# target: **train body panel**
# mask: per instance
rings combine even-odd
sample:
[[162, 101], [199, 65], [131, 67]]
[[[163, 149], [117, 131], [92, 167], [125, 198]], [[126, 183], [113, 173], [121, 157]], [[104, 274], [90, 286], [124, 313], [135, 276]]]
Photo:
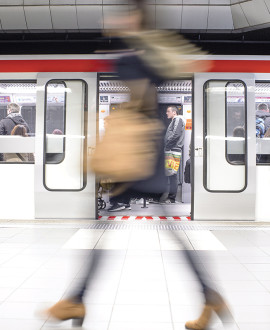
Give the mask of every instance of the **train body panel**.
[[[10, 136], [0, 137], [0, 153], [13, 152], [15, 143], [18, 153], [31, 153], [35, 155], [35, 162], [26, 164], [18, 163], [1, 163], [0, 179], [2, 188], [0, 194], [2, 209], [0, 217], [4, 219], [75, 218], [97, 218], [95, 175], [85, 170], [95, 144], [96, 128], [96, 113], [101, 118], [98, 103], [98, 74], [107, 73], [114, 73], [115, 56], [101, 55], [28, 55], [26, 56], [0, 56], [0, 120], [5, 116], [6, 105], [10, 102], [19, 103], [22, 107], [22, 114], [29, 122], [32, 142], [18, 143]], [[193, 220], [257, 220], [270, 221], [268, 213], [268, 183], [270, 183], [270, 167], [266, 156], [270, 150], [267, 140], [256, 139], [255, 126], [255, 110], [260, 101], [270, 104], [270, 87], [267, 91], [270, 80], [270, 56], [206, 56], [195, 58], [199, 61], [212, 61], [212, 67], [209, 73], [190, 73], [193, 91], [180, 95], [190, 97], [191, 102], [182, 105], [192, 127], [193, 143], [192, 154], [194, 183], [192, 189], [179, 178], [182, 189], [182, 199], [191, 200]], [[237, 140], [233, 135], [233, 127], [230, 122], [233, 115], [246, 116], [242, 126], [245, 128], [245, 136]], [[187, 139], [183, 160], [183, 166], [188, 157], [188, 145], [191, 140], [191, 130], [186, 130]], [[212, 95], [208, 93], [208, 109], [205, 102], [206, 88], [210, 89], [220, 88], [222, 92]], [[263, 94], [254, 93], [258, 82], [266, 86]], [[54, 129], [58, 129], [64, 134], [60, 137], [52, 134]], [[101, 109], [110, 113], [110, 105]], [[242, 86], [233, 86], [235, 82], [243, 82]], [[223, 94], [235, 87], [231, 95]], [[181, 204], [175, 216], [181, 215]], [[17, 201], [18, 207], [14, 207], [13, 199]], [[61, 83], [65, 93], [60, 91]], [[263, 164], [257, 160], [266, 159]], [[171, 95], [174, 87], [167, 92]], [[258, 151], [262, 146], [266, 151]]]

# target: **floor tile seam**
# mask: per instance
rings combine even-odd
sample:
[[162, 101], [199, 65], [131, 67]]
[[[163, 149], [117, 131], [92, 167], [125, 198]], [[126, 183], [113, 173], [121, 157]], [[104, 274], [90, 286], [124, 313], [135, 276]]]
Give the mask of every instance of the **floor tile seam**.
[[[254, 246], [254, 243], [253, 243], [251, 238], [247, 238], [247, 240], [245, 237], [245, 241], [246, 240], [249, 242]], [[265, 253], [261, 248], [260, 246], [255, 246], [258, 248], [263, 252]], [[244, 233], [242, 231], [241, 236], [244, 237]], [[264, 232], [264, 230], [261, 231]]]
[[[114, 300], [112, 307], [111, 314], [109, 319], [108, 326], [107, 330], [109, 330], [111, 324], [114, 308], [116, 306], [116, 302], [120, 286], [123, 275], [123, 272], [126, 260], [127, 260], [128, 249], [127, 247], [126, 251], [122, 266], [121, 267], [121, 271], [117, 287]], [[129, 234], [128, 244], [127, 246], [129, 247], [131, 239], [131, 231]]]
[[[71, 292], [74, 287], [74, 283], [78, 282], [78, 275], [85, 266], [83, 263], [78, 269], [78, 270], [71, 281], [70, 282], [70, 283], [64, 291], [62, 295], [60, 300], [61, 300], [70, 292]], [[88, 258], [87, 262], [90, 262], [89, 258], [90, 258], [99, 242], [101, 238], [104, 234], [105, 232], [105, 228], [102, 233], [99, 237], [94, 246], [92, 249], [89, 249], [89, 253], [87, 257]], [[81, 229], [79, 229], [72, 235], [76, 235], [76, 233]]]
[[26, 277], [24, 281], [14, 290], [15, 291], [11, 293], [5, 300], [6, 303], [6, 300], [10, 298], [10, 297], [16, 290], [21, 288], [24, 284], [27, 281], [39, 271], [41, 267], [42, 268], [47, 262], [49, 258], [50, 260], [51, 256], [49, 256], [40, 266], [36, 268], [36, 269], [33, 273]]
[[[0, 264], [2, 267], [2, 265], [4, 266], [6, 262], [12, 261], [15, 257], [17, 257], [21, 254], [27, 249], [30, 248], [28, 247], [32, 245], [30, 243], [28, 246], [24, 248], [20, 251], [14, 255], [7, 261], [3, 262], [5, 263]], [[48, 256], [45, 262], [47, 262], [48, 258], [52, 257], [50, 256]], [[28, 255], [23, 255], [26, 256]], [[0, 247], [1, 249], [1, 245]], [[15, 266], [14, 268], [16, 268]]]
[[252, 272], [247, 268], [246, 264], [241, 264], [245, 269], [245, 271], [246, 269], [248, 273], [250, 273], [255, 280], [258, 281], [258, 280], [253, 272]]
[[23, 284], [31, 278], [40, 268], [44, 266], [44, 265], [47, 261], [47, 260], [43, 262], [45, 263], [43, 263], [38, 267], [37, 268], [31, 275], [27, 276], [23, 282], [7, 297], [6, 298], [4, 302], [8, 302], [7, 301], [10, 297], [11, 295], [15, 293], [15, 291], [21, 288]]
[[175, 330], [175, 327], [173, 321], [173, 313], [172, 309], [171, 298], [169, 290], [168, 283], [167, 275], [166, 273], [164, 260], [163, 255], [163, 250], [161, 248], [161, 243], [159, 230], [157, 230], [159, 240], [160, 248], [160, 253], [163, 267], [163, 271], [166, 285], [166, 289], [169, 305], [170, 314], [171, 322], [173, 330]]
[[40, 330], [44, 329], [44, 327], [48, 319], [44, 320], [44, 321], [41, 327], [40, 326]]
[[270, 286], [268, 289], [267, 287], [263, 282], [257, 279], [257, 280], [259, 283], [261, 285], [265, 288], [268, 293], [270, 293]]
[[[3, 267], [5, 263], [12, 260], [24, 251], [26, 250], [24, 249], [30, 248], [28, 247], [32, 245], [30, 244], [28, 245], [21, 250], [17, 253], [12, 256], [9, 260], [4, 262], [4, 263], [1, 264], [1, 267], [3, 264]], [[0, 247], [1, 249], [1, 244]]]
[[24, 227], [19, 227], [23, 229], [19, 231], [21, 232], [18, 232], [15, 234], [7, 238], [7, 240], [11, 239], [12, 238], [17, 238], [15, 237], [19, 234], [21, 234], [27, 229]]
[[270, 257], [270, 251], [268, 252], [267, 252], [260, 247], [256, 247], [260, 249], [260, 251], [264, 253], [265, 255], [266, 253], [266, 256]]

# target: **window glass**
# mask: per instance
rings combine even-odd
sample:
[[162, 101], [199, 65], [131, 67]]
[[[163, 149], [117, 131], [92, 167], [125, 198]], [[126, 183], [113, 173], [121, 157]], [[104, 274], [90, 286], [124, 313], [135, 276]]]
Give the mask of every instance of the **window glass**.
[[270, 106], [270, 82], [256, 82], [255, 87], [255, 115], [254, 117], [256, 121], [256, 161], [257, 165], [260, 164], [270, 164], [270, 114], [269, 110]]
[[[246, 185], [246, 135], [245, 131], [246, 113], [246, 88], [243, 82], [239, 81], [212, 80], [207, 82], [204, 87], [204, 95], [205, 99], [204, 112], [204, 185], [207, 190], [215, 192], [230, 192], [232, 191], [239, 192], [245, 189]], [[237, 107], [232, 104], [239, 103]], [[245, 135], [239, 137], [235, 135]]]
[[65, 156], [65, 122], [66, 108], [65, 110], [66, 102], [66, 90], [67, 90], [65, 82], [52, 82], [46, 85], [46, 151], [45, 158], [46, 156], [45, 164], [55, 164], [59, 163], [63, 161]]
[[35, 130], [36, 108], [36, 82], [26, 81], [17, 82], [0, 82], [0, 136], [2, 143], [0, 143], [0, 159], [1, 163], [34, 163], [34, 142]]
[[86, 184], [86, 143], [87, 121], [87, 86], [85, 82], [80, 80], [68, 80], [62, 81], [52, 80], [46, 86], [45, 134], [44, 139], [44, 186], [49, 190], [82, 190]]
[[245, 150], [246, 146], [246, 140], [245, 138], [246, 134], [246, 130], [245, 99], [245, 90], [242, 82], [235, 82], [233, 83], [228, 83], [226, 87], [226, 151], [227, 161], [232, 164], [237, 165], [241, 165], [245, 164], [246, 158], [245, 160], [246, 154]]

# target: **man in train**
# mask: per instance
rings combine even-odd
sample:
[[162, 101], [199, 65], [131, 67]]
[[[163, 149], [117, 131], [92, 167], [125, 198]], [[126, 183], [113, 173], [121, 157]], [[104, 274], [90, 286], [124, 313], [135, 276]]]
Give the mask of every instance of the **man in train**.
[[[182, 149], [184, 144], [185, 132], [185, 121], [184, 117], [180, 115], [178, 107], [172, 105], [168, 107], [166, 112], [168, 120], [171, 119], [171, 122], [167, 129], [164, 142], [165, 144], [165, 151], [174, 151], [182, 153]], [[165, 195], [162, 196], [160, 202], [168, 204], [176, 204], [176, 198], [178, 186], [177, 177], [177, 173], [172, 175], [168, 176], [169, 180], [169, 191], [168, 200], [165, 200]]]
[[9, 103], [7, 107], [7, 117], [6, 117], [0, 121], [0, 135], [10, 135], [13, 128], [17, 125], [24, 125], [26, 128], [28, 134], [29, 132], [29, 127], [25, 120], [24, 119], [21, 114], [21, 109], [19, 105], [15, 103]]
[[270, 127], [270, 115], [268, 105], [265, 103], [260, 103], [257, 108], [256, 115], [256, 119], [258, 118], [263, 120], [264, 124], [264, 131], [266, 132]]
[[[30, 132], [29, 127], [25, 120], [24, 119], [21, 114], [21, 108], [18, 104], [14, 103], [9, 103], [7, 106], [7, 117], [3, 118], [0, 122], [0, 135], [10, 135], [13, 128], [17, 125], [21, 125], [25, 126], [28, 134]], [[0, 161], [3, 161], [3, 154], [0, 154]]]

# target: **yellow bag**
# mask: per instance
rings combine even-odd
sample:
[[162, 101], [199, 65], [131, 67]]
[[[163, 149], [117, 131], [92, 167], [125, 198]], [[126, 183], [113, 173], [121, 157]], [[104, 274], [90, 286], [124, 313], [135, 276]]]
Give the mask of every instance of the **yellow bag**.
[[165, 172], [166, 176], [171, 176], [177, 174], [180, 164], [181, 156], [181, 152], [171, 151], [165, 151]]
[[163, 126], [158, 119], [151, 119], [136, 111], [129, 111], [135, 107], [129, 105], [130, 109], [120, 110], [110, 115], [107, 120], [105, 133], [101, 141], [97, 145], [90, 162], [90, 167], [100, 178], [109, 178], [114, 182], [125, 182], [141, 180], [151, 176], [155, 169], [157, 157], [158, 144], [160, 140]]

